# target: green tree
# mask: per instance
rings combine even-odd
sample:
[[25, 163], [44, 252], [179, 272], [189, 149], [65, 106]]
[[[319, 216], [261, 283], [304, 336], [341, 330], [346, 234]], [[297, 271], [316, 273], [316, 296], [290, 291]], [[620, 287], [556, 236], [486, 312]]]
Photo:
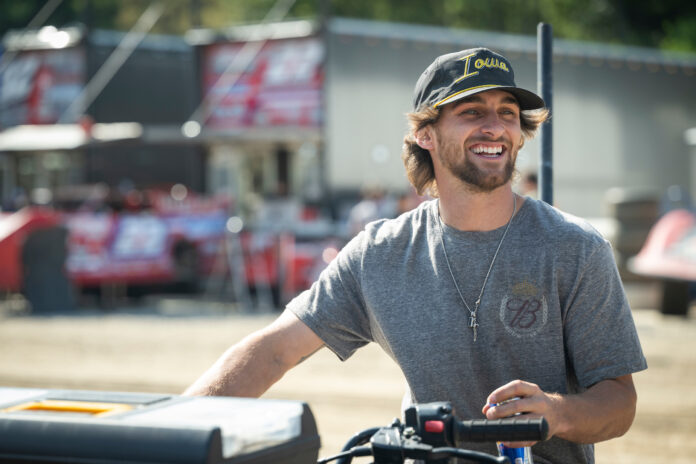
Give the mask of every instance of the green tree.
[[[495, 31], [533, 35], [539, 22], [547, 22], [553, 26], [555, 37], [560, 38], [627, 44], [696, 52], [696, 3], [678, 0], [523, 0], [295, 0], [288, 17], [317, 17], [324, 3], [329, 1], [331, 14], [338, 16], [396, 22], [437, 25], [448, 27]], [[152, 31], [157, 33], [180, 34], [196, 26], [218, 29], [235, 24], [259, 22], [277, 0], [165, 0], [166, 11]], [[129, 29], [152, 0], [63, 0], [50, 17], [48, 23], [57, 26], [80, 22], [92, 27], [125, 30]], [[0, 0], [0, 35], [8, 29], [24, 28], [44, 4], [46, 0]]]

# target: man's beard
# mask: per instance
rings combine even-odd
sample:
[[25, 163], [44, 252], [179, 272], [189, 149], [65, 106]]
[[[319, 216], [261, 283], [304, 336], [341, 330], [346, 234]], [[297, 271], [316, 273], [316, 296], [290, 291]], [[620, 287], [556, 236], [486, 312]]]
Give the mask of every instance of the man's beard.
[[489, 172], [481, 169], [469, 159], [467, 152], [463, 145], [451, 141], [440, 143], [438, 149], [438, 155], [443, 166], [453, 174], [457, 178], [465, 183], [473, 190], [477, 192], [490, 192], [510, 181], [514, 172], [516, 156], [508, 156], [503, 169], [493, 172]]

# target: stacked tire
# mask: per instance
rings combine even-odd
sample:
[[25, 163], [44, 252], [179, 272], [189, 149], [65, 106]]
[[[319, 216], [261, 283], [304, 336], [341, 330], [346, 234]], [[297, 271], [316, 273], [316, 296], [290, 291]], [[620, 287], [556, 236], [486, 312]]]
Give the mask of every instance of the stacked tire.
[[605, 201], [608, 215], [615, 219], [616, 228], [612, 242], [616, 260], [622, 278], [626, 280], [638, 280], [642, 278], [630, 272], [626, 266], [628, 259], [638, 254], [646, 240], [650, 230], [657, 220], [659, 215], [659, 199], [654, 193], [638, 190], [622, 188], [612, 188], [605, 194]]

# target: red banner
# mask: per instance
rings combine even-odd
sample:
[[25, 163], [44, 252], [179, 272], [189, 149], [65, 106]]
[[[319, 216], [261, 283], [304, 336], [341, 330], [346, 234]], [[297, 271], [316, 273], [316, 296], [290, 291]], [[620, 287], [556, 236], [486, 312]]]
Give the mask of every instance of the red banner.
[[318, 38], [304, 38], [269, 41], [259, 48], [257, 44], [229, 43], [210, 45], [204, 50], [202, 64], [203, 80], [203, 92], [208, 117], [206, 126], [219, 129], [243, 127], [291, 126], [318, 127], [321, 119], [321, 90], [323, 79], [322, 61], [324, 52], [323, 45]]
[[0, 87], [0, 126], [5, 127], [26, 124], [51, 124], [56, 123], [71, 103], [81, 92], [85, 84], [85, 58], [83, 48], [69, 48], [57, 50], [24, 51], [15, 56], [0, 76], [2, 83]]

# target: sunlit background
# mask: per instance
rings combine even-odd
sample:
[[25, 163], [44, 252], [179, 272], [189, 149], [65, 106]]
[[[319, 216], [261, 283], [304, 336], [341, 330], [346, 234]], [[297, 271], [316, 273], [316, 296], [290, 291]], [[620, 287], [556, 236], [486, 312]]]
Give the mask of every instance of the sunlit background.
[[[637, 317], [650, 363], [684, 373], [696, 367], [693, 355], [670, 358], [666, 340], [676, 335], [686, 338], [695, 325], [689, 313], [696, 279], [696, 221], [692, 209], [696, 188], [696, 3], [679, 1], [577, 0], [400, 0], [50, 0], [0, 1], [0, 291], [0, 386], [179, 392], [231, 342], [266, 323], [294, 296], [309, 287], [342, 246], [370, 220], [398, 215], [425, 200], [410, 188], [399, 156], [414, 84], [421, 72], [437, 55], [475, 46], [490, 47], [511, 59], [519, 86], [538, 89], [538, 23], [550, 24], [553, 32], [553, 111], [553, 205], [588, 220], [611, 241]], [[310, 391], [324, 423], [345, 404], [398, 409], [400, 378], [374, 353], [346, 370], [353, 376], [363, 368], [390, 375], [385, 382], [337, 377], [336, 384], [318, 382], [336, 362], [324, 357], [270, 394], [304, 400]], [[540, 143], [533, 139], [519, 154], [515, 190], [538, 197], [533, 179], [540, 169]], [[667, 411], [686, 432], [696, 430], [696, 400]], [[369, 423], [349, 419], [326, 434], [329, 448]], [[645, 443], [660, 408], [647, 405], [648, 416], [638, 416], [634, 441]], [[675, 443], [681, 435], [664, 433], [659, 440], [667, 454], [682, 462]], [[611, 445], [603, 462], [620, 462], [624, 447]], [[686, 390], [693, 385], [687, 373], [674, 388]], [[354, 398], [353, 382], [364, 383], [366, 393]], [[132, 345], [125, 358], [108, 357]], [[359, 413], [365, 419], [374, 417], [366, 406]], [[164, 360], [165, 353], [177, 353], [177, 361]], [[148, 350], [153, 342], [165, 350]]]

